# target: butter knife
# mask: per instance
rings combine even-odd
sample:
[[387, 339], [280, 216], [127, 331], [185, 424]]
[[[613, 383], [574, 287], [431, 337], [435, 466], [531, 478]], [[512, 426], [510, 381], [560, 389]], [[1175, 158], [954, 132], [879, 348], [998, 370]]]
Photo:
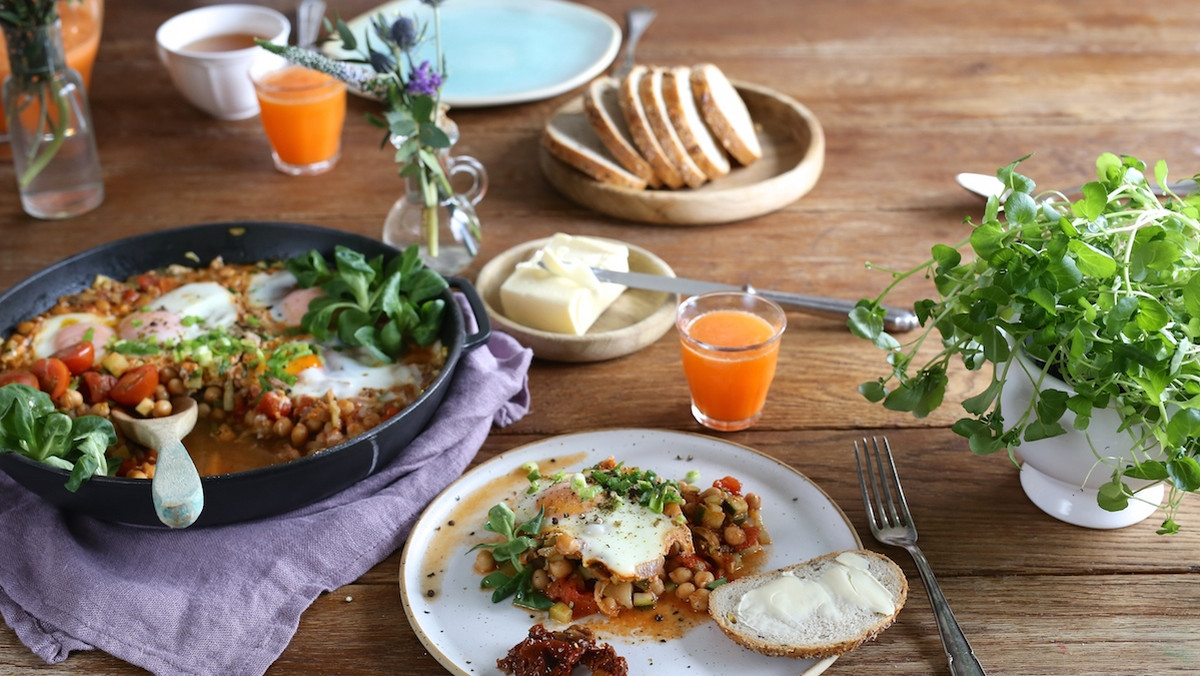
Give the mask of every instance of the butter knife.
[[[592, 271], [600, 281], [617, 283], [634, 288], [686, 295], [693, 295], [714, 291], [743, 290], [760, 295], [782, 305], [796, 308], [808, 314], [835, 319], [846, 319], [856, 303], [850, 301], [825, 297], [759, 289], [749, 285], [741, 286], [684, 278], [633, 272], [621, 272], [593, 267]], [[916, 315], [910, 310], [885, 306], [884, 326], [889, 333], [896, 333], [909, 331], [920, 325]]]

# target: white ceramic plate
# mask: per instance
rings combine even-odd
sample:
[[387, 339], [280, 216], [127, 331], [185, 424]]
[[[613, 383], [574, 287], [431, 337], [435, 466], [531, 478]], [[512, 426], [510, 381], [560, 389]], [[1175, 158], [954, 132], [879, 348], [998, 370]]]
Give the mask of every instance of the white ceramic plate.
[[[496, 674], [496, 660], [524, 638], [531, 624], [547, 620], [543, 614], [522, 610], [507, 602], [492, 604], [487, 593], [479, 589], [480, 576], [471, 571], [475, 556], [467, 551], [484, 537], [481, 528], [492, 505], [524, 487], [520, 465], [535, 460], [546, 475], [561, 469], [581, 469], [611, 456], [671, 479], [682, 479], [689, 470], [700, 471], [703, 485], [730, 474], [741, 480], [745, 490], [762, 496], [762, 516], [773, 540], [762, 568], [766, 570], [800, 562], [834, 550], [861, 548], [861, 541], [840, 508], [818, 487], [790, 466], [746, 447], [708, 436], [650, 429], [619, 429], [558, 436], [513, 449], [471, 470], [434, 500], [420, 517], [405, 546], [400, 569], [400, 592], [409, 621], [425, 647], [451, 674]], [[670, 676], [726, 676], [731, 673], [790, 676], [818, 674], [832, 662], [768, 657], [746, 650], [725, 637], [712, 621], [706, 621], [681, 637], [664, 642], [598, 635], [628, 661], [630, 673]]]
[[[442, 89], [442, 100], [453, 107], [482, 107], [542, 100], [578, 87], [600, 74], [613, 61], [621, 41], [621, 29], [610, 17], [592, 8], [559, 0], [454, 0], [440, 6], [441, 41], [449, 75]], [[432, 21], [433, 9], [417, 0], [398, 0], [384, 4], [347, 22], [361, 43], [373, 17], [382, 12], [391, 19], [402, 14], [425, 24]], [[418, 49], [418, 59], [435, 60], [431, 26], [426, 44]], [[325, 53], [342, 59], [347, 56], [336, 38], [324, 47]]]

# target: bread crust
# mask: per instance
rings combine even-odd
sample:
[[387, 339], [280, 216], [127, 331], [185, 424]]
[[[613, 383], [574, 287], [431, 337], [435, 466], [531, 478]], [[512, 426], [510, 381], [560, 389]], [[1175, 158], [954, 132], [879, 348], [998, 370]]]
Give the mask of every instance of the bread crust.
[[634, 146], [632, 138], [628, 136], [629, 127], [619, 109], [619, 100], [617, 112], [621, 119], [615, 119], [604, 103], [603, 98], [611, 93], [615, 100], [618, 96], [619, 81], [610, 77], [600, 77], [588, 85], [583, 97], [584, 109], [588, 120], [602, 142], [623, 167], [646, 182], [649, 187], [656, 188], [661, 186], [662, 182], [651, 166]]
[[711, 134], [704, 122], [695, 100], [690, 81], [690, 67], [677, 67], [664, 71], [662, 78], [662, 95], [670, 121], [689, 156], [711, 181], [728, 174], [731, 167], [725, 152]]
[[679, 172], [668, 159], [662, 147], [656, 138], [639, 95], [639, 84], [648, 71], [645, 66], [636, 65], [620, 83], [619, 92], [619, 99], [621, 107], [635, 144], [665, 186], [674, 189], [682, 187], [685, 183]]
[[873, 572], [878, 580], [881, 572], [886, 574], [879, 581], [893, 593], [896, 609], [889, 615], [875, 617], [873, 622], [865, 623], [857, 633], [841, 640], [832, 641], [783, 644], [766, 640], [752, 629], [738, 624], [733, 614], [738, 602], [746, 592], [771, 580], [790, 570], [799, 572], [821, 570], [846, 550], [829, 553], [802, 563], [739, 579], [714, 589], [709, 598], [709, 612], [724, 634], [738, 644], [759, 654], [805, 659], [824, 658], [845, 653], [876, 637], [894, 622], [907, 599], [908, 583], [902, 569], [885, 556], [868, 550], [848, 550], [870, 560]]
[[679, 173], [685, 184], [693, 188], [703, 185], [708, 179], [707, 174], [699, 168], [692, 159], [671, 122], [663, 95], [663, 68], [653, 68], [639, 81], [638, 94], [654, 135], [669, 161]]
[[739, 163], [748, 166], [762, 157], [762, 149], [755, 132], [753, 122], [743, 100], [719, 68], [712, 64], [699, 64], [692, 69], [691, 80], [694, 95], [702, 115], [712, 134]]
[[542, 144], [550, 154], [581, 171], [596, 180], [610, 185], [637, 190], [645, 189], [647, 184], [644, 180], [625, 171], [616, 165], [608, 166], [592, 155], [584, 153], [570, 145], [559, 130], [549, 126], [542, 135]]

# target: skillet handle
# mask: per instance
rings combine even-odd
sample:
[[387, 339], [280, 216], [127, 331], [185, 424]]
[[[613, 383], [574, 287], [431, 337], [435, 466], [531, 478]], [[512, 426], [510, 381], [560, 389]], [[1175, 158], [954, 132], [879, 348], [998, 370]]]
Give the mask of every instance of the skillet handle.
[[445, 277], [450, 286], [459, 290], [465, 297], [470, 307], [478, 328], [477, 333], [464, 336], [464, 351], [474, 348], [486, 342], [490, 338], [492, 330], [490, 319], [487, 314], [481, 299], [473, 285], [465, 279], [460, 277]]

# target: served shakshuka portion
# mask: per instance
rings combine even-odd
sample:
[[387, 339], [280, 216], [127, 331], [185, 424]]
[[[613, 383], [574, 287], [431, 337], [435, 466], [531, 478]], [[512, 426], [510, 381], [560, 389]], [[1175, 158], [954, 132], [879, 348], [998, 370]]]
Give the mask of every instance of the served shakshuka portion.
[[705, 613], [710, 591], [723, 583], [752, 572], [771, 540], [760, 515], [761, 498], [753, 493], [744, 493], [740, 481], [732, 477], [720, 478], [704, 489], [693, 474], [680, 481], [666, 480], [650, 470], [627, 466], [611, 458], [577, 473], [562, 472], [544, 477], [536, 466], [526, 466], [530, 485], [522, 498], [491, 507], [484, 529], [500, 537], [476, 545], [475, 572], [483, 576], [480, 586], [492, 590], [493, 603], [512, 598], [515, 605], [549, 611], [550, 618], [564, 624], [599, 612], [613, 618], [627, 611], [656, 609], [665, 600]]
[[[121, 280], [98, 275], [84, 291], [61, 297], [50, 310], [17, 325], [0, 350], [0, 388], [26, 386], [2, 398], [29, 401], [27, 408], [77, 419], [93, 416], [108, 420], [115, 407], [142, 418], [169, 416], [181, 396], [197, 400], [200, 422], [185, 442], [201, 475], [215, 475], [274, 464], [321, 451], [375, 427], [404, 409], [428, 387], [445, 364], [446, 349], [439, 339], [447, 282], [422, 264], [414, 247], [391, 259], [371, 258], [339, 246], [331, 262], [315, 251], [291, 260], [232, 265], [219, 258], [199, 267], [174, 265]], [[96, 474], [137, 478], [153, 478], [156, 453], [121, 437], [118, 430]], [[20, 447], [39, 443], [15, 440]]]

